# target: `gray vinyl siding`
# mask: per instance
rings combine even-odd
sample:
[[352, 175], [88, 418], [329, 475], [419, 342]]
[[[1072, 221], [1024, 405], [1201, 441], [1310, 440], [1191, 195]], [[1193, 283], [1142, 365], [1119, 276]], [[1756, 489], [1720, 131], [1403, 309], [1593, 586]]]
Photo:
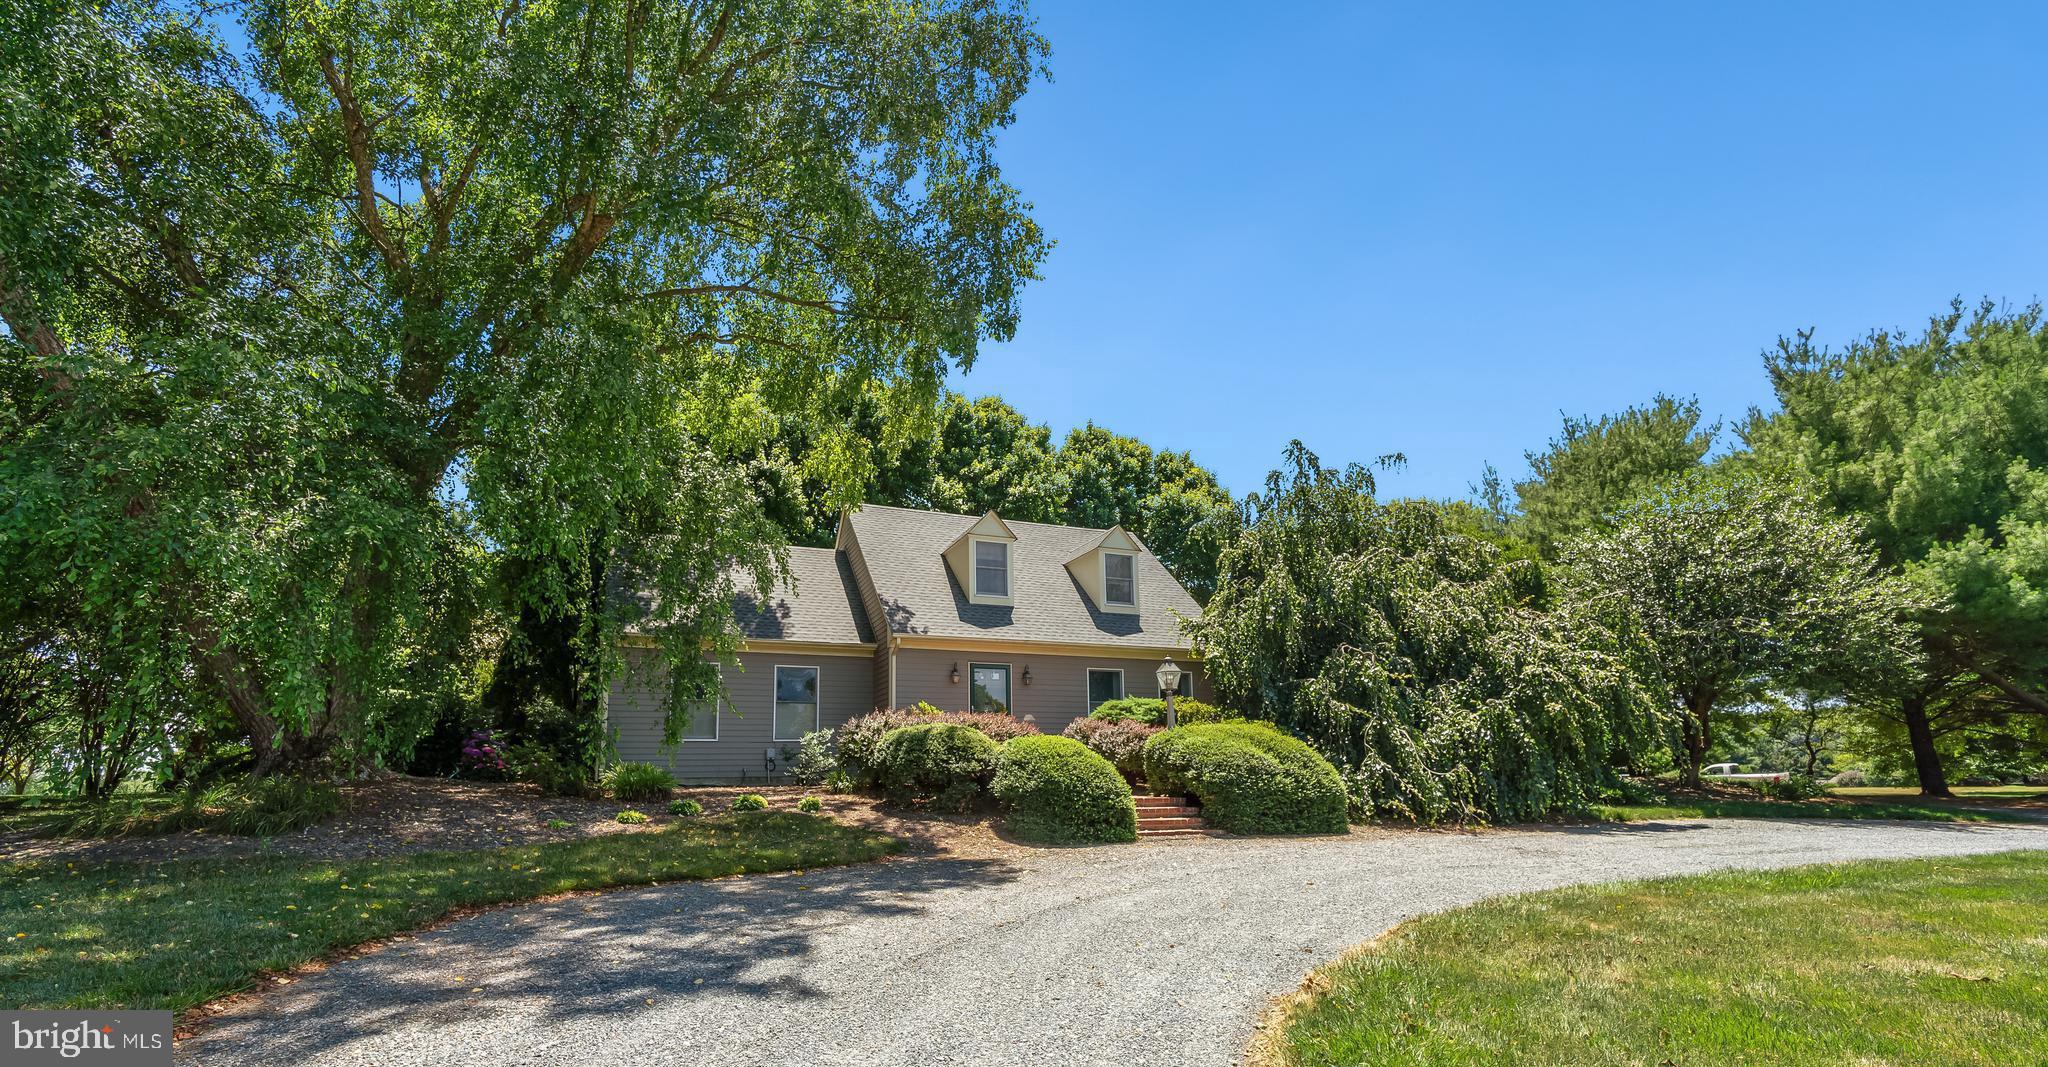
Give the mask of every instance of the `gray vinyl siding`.
[[635, 668], [613, 684], [607, 705], [607, 725], [614, 731], [620, 760], [664, 765], [683, 782], [762, 781], [768, 779], [766, 752], [794, 742], [773, 740], [773, 698], [775, 665], [816, 667], [819, 671], [819, 716], [821, 729], [833, 729], [852, 717], [873, 710], [873, 660], [865, 650], [856, 655], [823, 655], [794, 652], [741, 652], [737, 666], [720, 666], [728, 702], [720, 706], [717, 741], [684, 741], [669, 749], [662, 746], [663, 701], [667, 689], [660, 679], [648, 679], [637, 669], [641, 652], [628, 649], [626, 655]]
[[[1159, 695], [1155, 674], [1161, 660], [1157, 657], [1137, 658], [1052, 656], [1015, 651], [1000, 653], [904, 648], [896, 651], [897, 704], [904, 707], [922, 701], [946, 710], [965, 710], [970, 699], [967, 678], [970, 663], [1008, 663], [1010, 667], [1013, 715], [1035, 724], [1042, 733], [1056, 734], [1088, 711], [1088, 669], [1122, 669], [1126, 696], [1155, 697]], [[1208, 702], [1214, 695], [1199, 666], [1177, 659], [1176, 664], [1195, 673], [1194, 698]], [[950, 681], [950, 673], [957, 663], [963, 680], [957, 684]], [[1028, 666], [1033, 677], [1028, 686], [1022, 678]]]

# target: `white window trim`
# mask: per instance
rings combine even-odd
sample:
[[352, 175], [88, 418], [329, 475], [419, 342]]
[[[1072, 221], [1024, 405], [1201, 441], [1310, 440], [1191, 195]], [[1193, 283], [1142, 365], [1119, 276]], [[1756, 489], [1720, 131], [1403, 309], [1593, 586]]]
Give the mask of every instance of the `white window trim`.
[[1014, 688], [1015, 674], [1009, 662], [985, 661], [970, 661], [967, 676], [967, 682], [969, 686], [969, 710], [976, 710], [972, 704], [972, 695], [974, 682], [973, 673], [976, 667], [1000, 667], [1005, 671], [1006, 685], [1005, 702], [1008, 706], [1005, 713], [1017, 717]]
[[771, 741], [776, 742], [802, 741], [802, 735], [787, 737], [780, 735], [777, 711], [779, 703], [779, 672], [784, 669], [813, 671], [816, 683], [814, 695], [814, 720], [813, 729], [823, 729], [823, 703], [822, 668], [815, 665], [791, 664], [774, 664], [770, 677], [770, 698]]
[[[969, 599], [972, 604], [1014, 604], [1015, 584], [1015, 567], [1014, 541], [1006, 538], [970, 535], [968, 539], [968, 569]], [[995, 543], [1003, 546], [1006, 575], [1006, 594], [982, 593], [979, 586], [978, 546], [982, 543]]]
[[1095, 708], [1092, 698], [1092, 674], [1097, 673], [1115, 673], [1118, 677], [1118, 689], [1119, 695], [1116, 699], [1123, 699], [1127, 694], [1124, 676], [1124, 670], [1120, 668], [1087, 668], [1085, 673], [1088, 677], [1084, 682], [1084, 714], [1092, 713]]
[[[1118, 550], [1105, 549], [1098, 552], [1100, 575], [1105, 609], [1119, 609], [1134, 612], [1138, 611], [1139, 591], [1137, 553]], [[1132, 599], [1127, 603], [1115, 602], [1109, 598], [1109, 578], [1107, 574], [1107, 561], [1110, 555], [1117, 555], [1129, 558], [1131, 562], [1131, 573]]]
[[714, 697], [713, 706], [713, 734], [709, 737], [683, 737], [679, 739], [681, 743], [690, 744], [699, 744], [715, 742], [719, 741], [722, 719], [722, 712], [725, 702], [722, 698]]

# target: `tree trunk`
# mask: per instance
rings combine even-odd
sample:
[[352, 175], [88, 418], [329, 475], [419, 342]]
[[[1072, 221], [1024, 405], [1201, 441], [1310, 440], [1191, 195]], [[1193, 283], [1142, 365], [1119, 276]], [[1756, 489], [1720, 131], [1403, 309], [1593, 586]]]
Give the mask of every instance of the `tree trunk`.
[[1688, 758], [1684, 781], [1686, 785], [1696, 788], [1704, 786], [1701, 773], [1711, 741], [1711, 710], [1714, 702], [1711, 694], [1698, 693], [1688, 695], [1685, 699], [1687, 719], [1683, 733]]
[[1947, 782], [1940, 755], [1935, 746], [1935, 737], [1927, 710], [1927, 696], [1923, 693], [1915, 692], [1902, 699], [1902, 710], [1912, 747], [1917, 777], [1922, 797], [1949, 798], [1953, 796]]

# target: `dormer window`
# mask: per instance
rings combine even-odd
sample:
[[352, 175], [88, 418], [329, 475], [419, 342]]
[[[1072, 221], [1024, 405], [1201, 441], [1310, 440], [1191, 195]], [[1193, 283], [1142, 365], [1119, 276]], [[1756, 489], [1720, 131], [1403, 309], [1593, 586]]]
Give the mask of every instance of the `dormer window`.
[[1102, 553], [1104, 572], [1105, 603], [1120, 606], [1136, 606], [1135, 558], [1132, 554], [1106, 551]]
[[1006, 541], [975, 539], [973, 543], [973, 595], [979, 597], [1010, 597], [1009, 553], [1010, 545]]

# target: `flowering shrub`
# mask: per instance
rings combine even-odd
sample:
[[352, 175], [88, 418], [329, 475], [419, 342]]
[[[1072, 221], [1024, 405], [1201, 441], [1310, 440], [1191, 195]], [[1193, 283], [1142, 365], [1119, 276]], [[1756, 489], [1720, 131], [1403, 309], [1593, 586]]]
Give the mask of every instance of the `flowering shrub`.
[[1143, 775], [1142, 750], [1145, 742], [1163, 728], [1132, 719], [1105, 719], [1092, 717], [1074, 720], [1063, 732], [1065, 736], [1079, 741], [1114, 765], [1127, 781], [1135, 781]]
[[902, 727], [938, 723], [966, 726], [985, 735], [998, 744], [1015, 737], [1039, 734], [1037, 727], [1000, 712], [946, 712], [924, 702], [913, 707], [881, 710], [853, 718], [840, 727], [836, 734], [837, 759], [840, 770], [844, 771], [858, 788], [880, 785], [877, 759], [883, 738], [891, 731]]
[[492, 731], [488, 729], [479, 729], [472, 732], [463, 744], [458, 764], [458, 772], [475, 777], [500, 777], [506, 774], [507, 766], [500, 747]]

